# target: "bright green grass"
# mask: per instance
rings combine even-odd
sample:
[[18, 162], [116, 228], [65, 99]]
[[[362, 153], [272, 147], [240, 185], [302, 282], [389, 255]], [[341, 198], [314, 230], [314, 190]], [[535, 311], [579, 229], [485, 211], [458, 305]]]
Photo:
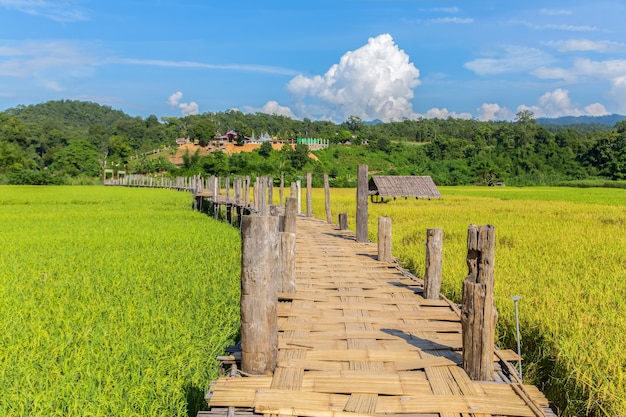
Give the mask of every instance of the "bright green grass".
[[199, 406], [211, 380], [217, 376], [215, 359], [237, 336], [239, 317], [239, 235], [237, 230], [192, 211], [190, 194], [172, 191], [107, 187], [8, 187], [0, 187], [0, 416], [185, 416]]
[[[425, 268], [425, 252], [426, 228], [442, 227], [444, 235], [442, 291], [456, 302], [460, 302], [462, 282], [467, 273], [467, 229], [469, 224], [493, 224], [496, 228], [496, 306], [499, 312], [498, 338], [501, 346], [515, 349], [513, 301], [508, 296], [521, 295], [520, 307], [525, 368], [528, 381], [538, 383], [565, 416], [626, 416], [626, 191], [621, 189], [441, 187], [443, 200], [400, 199], [384, 204], [369, 204], [369, 238], [376, 241], [378, 217], [387, 216], [393, 219], [393, 254], [418, 276], [422, 276]], [[350, 227], [354, 229], [356, 190], [331, 189], [331, 197], [334, 220], [339, 210], [348, 213]], [[314, 214], [325, 219], [323, 190], [314, 189]]]

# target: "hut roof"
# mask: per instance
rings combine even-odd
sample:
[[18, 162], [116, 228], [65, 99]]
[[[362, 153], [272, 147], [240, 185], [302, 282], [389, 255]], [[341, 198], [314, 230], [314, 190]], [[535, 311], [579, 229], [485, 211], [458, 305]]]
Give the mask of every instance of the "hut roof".
[[387, 197], [401, 197], [432, 198], [441, 198], [441, 194], [430, 176], [372, 176], [369, 181], [369, 195], [379, 195], [384, 198]]

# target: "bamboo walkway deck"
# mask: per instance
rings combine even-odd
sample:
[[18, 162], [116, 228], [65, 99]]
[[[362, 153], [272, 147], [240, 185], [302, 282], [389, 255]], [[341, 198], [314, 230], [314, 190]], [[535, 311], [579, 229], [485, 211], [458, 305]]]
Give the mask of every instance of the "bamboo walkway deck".
[[197, 416], [243, 416], [260, 415], [273, 416], [352, 417], [389, 415], [458, 417], [465, 416], [554, 416], [544, 396], [536, 387], [520, 384], [506, 360], [517, 360], [512, 351], [497, 351], [494, 360], [502, 364], [496, 367], [495, 382], [472, 382], [461, 367], [461, 328], [458, 307], [446, 300], [428, 300], [421, 298], [422, 282], [411, 278], [393, 264], [377, 262], [375, 243], [356, 243], [353, 232], [342, 231], [320, 220], [298, 217], [297, 224], [296, 294], [280, 294], [279, 315], [279, 348], [278, 365], [273, 374], [260, 377], [222, 377], [212, 385], [209, 402], [212, 411], [200, 412]]

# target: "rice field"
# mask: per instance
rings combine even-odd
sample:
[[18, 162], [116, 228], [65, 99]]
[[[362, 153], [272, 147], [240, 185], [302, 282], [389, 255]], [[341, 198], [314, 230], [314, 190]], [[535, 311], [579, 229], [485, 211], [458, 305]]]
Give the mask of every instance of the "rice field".
[[209, 382], [218, 376], [215, 357], [238, 338], [240, 246], [238, 230], [191, 210], [191, 195], [174, 191], [107, 187], [21, 187], [3, 186], [0, 193], [0, 416], [195, 416], [195, 411], [202, 406]]
[[[469, 224], [496, 226], [496, 306], [499, 312], [498, 337], [500, 346], [515, 349], [514, 306], [510, 296], [521, 295], [520, 309], [525, 380], [538, 385], [554, 403], [561, 416], [626, 416], [626, 189], [440, 187], [443, 200], [400, 199], [383, 204], [369, 204], [369, 238], [377, 241], [377, 217], [389, 216], [393, 223], [393, 255], [420, 278], [424, 274], [426, 228], [443, 227], [443, 293], [460, 303], [462, 282], [466, 274], [467, 228]], [[331, 189], [331, 205], [335, 222], [339, 212], [348, 212], [350, 228], [354, 229], [356, 190]], [[314, 216], [325, 219], [323, 189], [314, 189]]]
[[[174, 191], [109, 187], [0, 187], [0, 414], [8, 416], [194, 416], [210, 383], [217, 375], [215, 357], [237, 339], [239, 326], [239, 231], [191, 210], [191, 195]], [[496, 228], [496, 304], [499, 314], [498, 337], [500, 347], [515, 348], [512, 294], [524, 296], [520, 303], [525, 380], [539, 384], [564, 416], [626, 416], [626, 231], [626, 190], [610, 189], [442, 187], [443, 200], [403, 200], [369, 205], [371, 240], [376, 241], [377, 217], [388, 216], [394, 221], [393, 253], [419, 277], [425, 269], [425, 229], [439, 226], [444, 229], [443, 292], [458, 303], [465, 274], [466, 236], [468, 224], [493, 224]], [[346, 211], [354, 229], [356, 190], [331, 189], [333, 216]], [[314, 214], [325, 219], [323, 190], [314, 188]]]

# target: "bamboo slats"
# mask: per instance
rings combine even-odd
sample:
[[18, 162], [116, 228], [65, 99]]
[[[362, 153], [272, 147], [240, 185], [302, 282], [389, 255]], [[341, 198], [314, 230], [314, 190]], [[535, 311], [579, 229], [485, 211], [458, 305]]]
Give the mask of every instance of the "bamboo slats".
[[[447, 300], [427, 300], [422, 297], [422, 282], [408, 278], [395, 267], [384, 266], [375, 260], [376, 248], [374, 244], [358, 243], [350, 232], [337, 230], [326, 222], [299, 216], [297, 222], [296, 293], [279, 293], [278, 317], [279, 349], [277, 365], [272, 376], [248, 378], [221, 378], [212, 386], [209, 406], [217, 407], [245, 407], [258, 415], [275, 416], [354, 417], [401, 415], [419, 417], [509, 416], [536, 417], [548, 406], [547, 400], [536, 388], [517, 384], [472, 381], [461, 367], [461, 326], [458, 308]], [[515, 361], [519, 358], [513, 351], [497, 350], [493, 361]]]

